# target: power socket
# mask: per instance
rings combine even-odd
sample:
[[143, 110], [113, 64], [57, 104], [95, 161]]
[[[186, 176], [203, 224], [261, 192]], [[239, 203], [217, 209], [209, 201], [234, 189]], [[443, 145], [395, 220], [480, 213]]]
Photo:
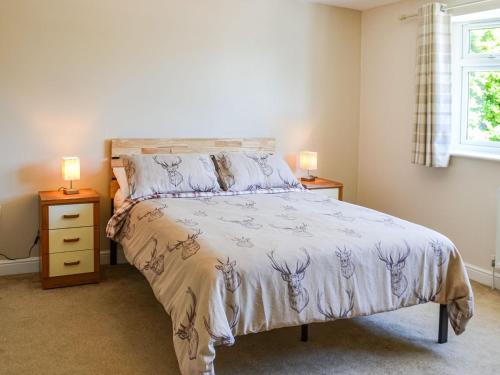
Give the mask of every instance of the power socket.
[[494, 268], [495, 268], [496, 264], [496, 256], [492, 254], [491, 257], [491, 267]]

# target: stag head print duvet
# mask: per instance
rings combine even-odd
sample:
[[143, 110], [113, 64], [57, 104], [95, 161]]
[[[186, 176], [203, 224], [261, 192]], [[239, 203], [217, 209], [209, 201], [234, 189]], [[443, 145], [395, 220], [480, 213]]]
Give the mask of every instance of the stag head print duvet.
[[127, 202], [108, 223], [108, 235], [121, 243], [128, 261], [140, 270], [149, 282], [156, 296], [172, 319], [174, 346], [182, 374], [214, 374], [215, 345], [233, 345], [236, 336], [283, 327], [367, 315], [431, 301], [447, 305], [452, 327], [457, 334], [462, 333], [473, 312], [473, 296], [464, 265], [458, 251], [450, 240], [433, 230], [372, 210], [332, 199], [307, 191], [284, 191], [280, 193], [235, 195], [215, 193], [189, 197], [153, 198]]

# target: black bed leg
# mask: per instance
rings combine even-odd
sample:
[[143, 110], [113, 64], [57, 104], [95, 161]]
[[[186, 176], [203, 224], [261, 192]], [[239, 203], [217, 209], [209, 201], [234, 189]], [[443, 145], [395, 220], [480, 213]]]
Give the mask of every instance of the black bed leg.
[[[110, 240], [110, 265], [116, 265], [117, 263], [117, 242]], [[111, 199], [111, 215], [113, 215], [115, 210], [114, 209], [114, 201], [115, 200]]]
[[117, 263], [117, 244], [115, 241], [111, 240], [110, 241], [110, 265], [116, 265]]
[[438, 343], [442, 344], [447, 342], [448, 340], [448, 320], [447, 305], [445, 305], [441, 304], [440, 307], [439, 322]]
[[301, 326], [301, 341], [303, 342], [307, 342], [308, 340], [308, 325], [306, 324]]

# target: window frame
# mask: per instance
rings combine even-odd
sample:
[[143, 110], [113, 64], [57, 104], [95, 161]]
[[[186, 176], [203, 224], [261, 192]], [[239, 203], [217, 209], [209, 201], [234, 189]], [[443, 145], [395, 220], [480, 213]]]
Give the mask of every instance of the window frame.
[[457, 22], [453, 22], [452, 29], [452, 146], [452, 154], [459, 155], [472, 155], [470, 156], [490, 155], [496, 158], [500, 158], [500, 142], [490, 141], [467, 140], [468, 122], [468, 110], [469, 92], [468, 87], [469, 73], [476, 71], [487, 71], [496, 70], [500, 71], [500, 53], [488, 54], [476, 54], [470, 52], [470, 34], [471, 30], [500, 27], [500, 18], [492, 18], [494, 19]]

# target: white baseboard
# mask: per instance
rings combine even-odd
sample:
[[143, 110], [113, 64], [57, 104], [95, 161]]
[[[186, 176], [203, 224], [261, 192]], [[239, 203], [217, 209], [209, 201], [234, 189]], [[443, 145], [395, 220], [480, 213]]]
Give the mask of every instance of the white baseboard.
[[[39, 257], [30, 257], [30, 258], [14, 260], [0, 260], [0, 276], [9, 275], [31, 273], [35, 273], [39, 272]], [[100, 264], [109, 264], [110, 256], [110, 250], [105, 250], [100, 253]], [[117, 260], [118, 264], [127, 263], [122, 250], [118, 248]]]
[[[493, 279], [492, 270], [487, 270], [477, 266], [470, 264], [466, 263], [465, 265], [468, 273], [469, 279], [477, 282], [481, 284], [486, 285], [491, 287]], [[495, 275], [495, 287], [500, 290], [500, 270], [497, 269]]]
[[30, 257], [30, 258], [14, 260], [0, 260], [0, 276], [7, 275], [19, 274], [39, 272], [39, 257]]
[[[102, 250], [100, 254], [100, 264], [102, 265], [106, 265], [110, 263], [110, 250]], [[120, 246], [118, 246], [117, 253], [117, 264], [127, 264], [128, 262], [125, 257], [123, 251]]]
[[[39, 257], [32, 257], [30, 258], [15, 260], [0, 260], [0, 276], [7, 275], [30, 273], [34, 273], [39, 272]], [[492, 274], [491, 270], [488, 270], [466, 263], [466, 268], [470, 279], [484, 285], [492, 286]], [[110, 256], [110, 250], [105, 250], [100, 253], [100, 260], [101, 264], [109, 264]], [[117, 262], [120, 264], [128, 263], [127, 262], [120, 247], [118, 250]], [[500, 289], [500, 270], [497, 270], [495, 281], [496, 288]]]

